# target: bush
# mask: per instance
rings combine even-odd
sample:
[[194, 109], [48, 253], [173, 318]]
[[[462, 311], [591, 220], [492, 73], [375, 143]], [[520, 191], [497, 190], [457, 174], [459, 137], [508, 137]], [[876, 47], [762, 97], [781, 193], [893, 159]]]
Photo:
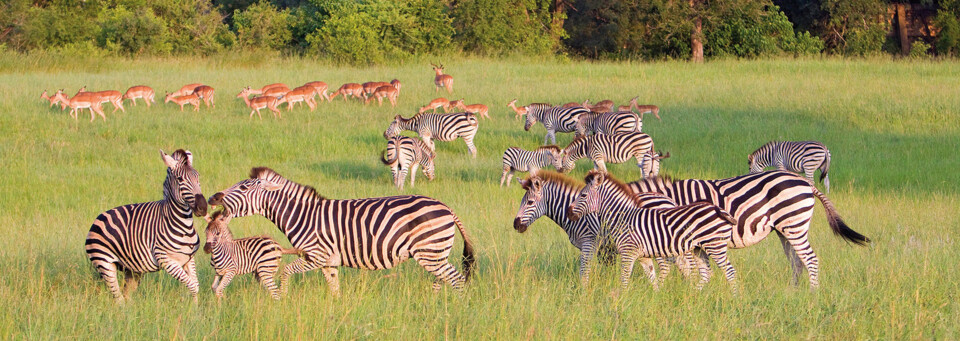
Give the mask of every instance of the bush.
[[150, 6], [158, 18], [162, 19], [168, 30], [168, 40], [172, 46], [171, 51], [176, 54], [198, 54], [205, 55], [222, 51], [232, 46], [236, 38], [223, 21], [223, 16], [213, 6], [209, 1], [183, 0], [155, 0], [150, 2]]
[[286, 47], [292, 38], [291, 25], [291, 16], [289, 10], [279, 10], [268, 2], [262, 1], [248, 7], [242, 11], [238, 9], [234, 13], [233, 20], [238, 44], [243, 47], [256, 49], [263, 48], [278, 50]]
[[944, 55], [951, 55], [956, 56], [960, 49], [960, 18], [960, 0], [941, 0], [940, 7], [934, 20], [935, 25], [940, 28], [935, 45], [938, 53]]
[[550, 6], [554, 0], [464, 0], [456, 2], [452, 9], [453, 24], [456, 31], [455, 40], [464, 50], [485, 55], [523, 54], [536, 55], [553, 53], [561, 49], [560, 40], [567, 37], [562, 24], [566, 16], [561, 12], [552, 12]]
[[102, 9], [98, 19], [101, 28], [97, 38], [97, 44], [102, 48], [115, 53], [134, 56], [143, 54], [161, 55], [170, 53], [172, 47], [167, 40], [167, 28], [162, 20], [154, 16], [153, 12], [142, 7], [134, 12], [121, 5], [113, 9]]
[[918, 40], [912, 43], [909, 54], [909, 57], [914, 58], [920, 58], [927, 57], [930, 50], [931, 50], [931, 46], [922, 40]]
[[73, 44], [92, 41], [100, 29], [95, 21], [91, 19], [96, 17], [99, 8], [95, 2], [75, 1], [65, 0], [52, 2], [46, 7], [31, 7], [27, 12], [26, 20], [23, 24], [23, 33], [27, 43], [26, 48], [55, 48]]
[[823, 0], [822, 7], [828, 18], [825, 23], [826, 32], [825, 41], [828, 50], [837, 53], [860, 56], [875, 54], [881, 51], [888, 28], [888, 23], [884, 18], [886, 14], [886, 2], [879, 0]]

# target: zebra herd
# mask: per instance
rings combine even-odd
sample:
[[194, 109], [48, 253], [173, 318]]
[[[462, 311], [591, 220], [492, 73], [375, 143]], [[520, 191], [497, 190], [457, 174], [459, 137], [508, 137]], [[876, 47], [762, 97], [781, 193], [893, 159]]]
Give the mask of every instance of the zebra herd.
[[[751, 247], [775, 231], [792, 266], [794, 285], [806, 269], [812, 289], [819, 286], [819, 261], [807, 238], [815, 201], [820, 200], [833, 233], [850, 242], [863, 246], [871, 240], [846, 226], [831, 201], [813, 185], [813, 172], [821, 169], [821, 180], [828, 189], [829, 151], [819, 142], [771, 142], [748, 156], [750, 174], [719, 180], [675, 180], [659, 174], [660, 160], [669, 156], [655, 152], [652, 137], [640, 131], [643, 117], [631, 111], [595, 113], [579, 106], [561, 107], [533, 103], [516, 112], [526, 116], [524, 130], [539, 122], [548, 130], [544, 141], [554, 141], [556, 132], [576, 132], [574, 140], [565, 148], [547, 144], [530, 152], [516, 147], [505, 150], [500, 184], [510, 183], [515, 172], [530, 172], [526, 179], [516, 179], [525, 191], [513, 227], [522, 234], [535, 221], [545, 216], [557, 223], [579, 251], [580, 279], [585, 283], [589, 280], [591, 259], [620, 255], [621, 285], [626, 287], [638, 259], [655, 289], [662, 285], [672, 260], [685, 275], [695, 270], [700, 274], [697, 290], [713, 276], [709, 262], [715, 262], [736, 292], [736, 272], [727, 255], [727, 250]], [[435, 199], [417, 195], [338, 200], [325, 198], [310, 186], [295, 182], [266, 167], [252, 168], [249, 177], [205, 199], [191, 151], [178, 150], [171, 154], [160, 153], [167, 168], [162, 200], [118, 207], [99, 214], [86, 237], [85, 248], [89, 259], [117, 301], [127, 300], [144, 273], [164, 270], [185, 285], [196, 302], [200, 291], [194, 255], [201, 248], [193, 217], [203, 217], [207, 222], [204, 251], [210, 253], [215, 275], [212, 288], [218, 299], [235, 276], [252, 272], [275, 300], [287, 291], [291, 275], [320, 269], [333, 295], [339, 295], [339, 266], [373, 270], [392, 268], [411, 258], [435, 277], [432, 289], [439, 290], [445, 283], [460, 292], [476, 266], [475, 246], [459, 217], [447, 205]], [[430, 180], [434, 179], [435, 140], [446, 141], [462, 138], [473, 158], [478, 153], [473, 141], [479, 127], [475, 113], [432, 114], [421, 113], [409, 118], [397, 115], [383, 134], [388, 144], [380, 160], [391, 168], [395, 185], [402, 189], [409, 172], [412, 186], [419, 165]], [[259, 215], [273, 222], [294, 248], [286, 249], [268, 236], [234, 239], [228, 225], [232, 218]], [[625, 184], [608, 172], [605, 163], [622, 163], [636, 158], [641, 179]], [[574, 169], [576, 160], [588, 157], [595, 164], [582, 183], [564, 174]], [[448, 261], [457, 230], [463, 240], [461, 272]], [[296, 254], [298, 258], [280, 269], [283, 254]], [[404, 130], [418, 133], [419, 139], [400, 135]], [[222, 208], [208, 215], [208, 205]], [[552, 166], [561, 172], [543, 170]]]

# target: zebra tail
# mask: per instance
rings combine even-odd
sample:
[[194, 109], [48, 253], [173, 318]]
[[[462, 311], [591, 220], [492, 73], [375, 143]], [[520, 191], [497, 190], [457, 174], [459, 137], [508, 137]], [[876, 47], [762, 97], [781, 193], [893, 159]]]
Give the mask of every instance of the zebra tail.
[[[381, 162], [385, 165], [389, 165], [387, 166], [394, 164], [397, 160], [398, 155], [396, 155], [391, 159], [387, 159], [386, 156], [386, 151], [385, 149], [382, 153], [381, 158]], [[395, 153], [398, 154], [400, 153]]]
[[727, 212], [724, 210], [716, 206], [714, 206], [722, 219], [728, 223], [736, 227], [737, 223], [737, 222], [735, 218]]
[[472, 241], [461, 221], [456, 215], [453, 215], [454, 221], [464, 241], [463, 256], [462, 264], [465, 281], [469, 281], [471, 275], [476, 264], [475, 254]]
[[825, 209], [828, 222], [834, 233], [849, 242], [851, 242], [857, 245], [865, 246], [872, 241], [869, 238], [853, 230], [842, 220], [831, 201], [821, 192], [813, 186], [810, 186], [813, 192], [821, 202]]

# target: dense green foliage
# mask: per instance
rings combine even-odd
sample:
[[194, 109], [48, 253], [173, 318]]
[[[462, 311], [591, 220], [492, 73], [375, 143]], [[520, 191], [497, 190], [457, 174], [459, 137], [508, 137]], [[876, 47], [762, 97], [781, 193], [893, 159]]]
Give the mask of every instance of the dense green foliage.
[[[559, 62], [542, 59], [486, 60], [452, 58], [443, 63], [457, 78], [456, 97], [490, 106], [490, 120], [481, 120], [477, 138], [478, 158], [470, 158], [462, 141], [437, 142], [437, 178], [397, 191], [379, 157], [386, 144], [381, 134], [395, 114], [408, 115], [435, 96], [432, 73], [424, 62], [368, 68], [340, 67], [300, 58], [252, 60], [209, 58], [55, 60], [0, 53], [0, 156], [5, 171], [0, 186], [0, 335], [14, 339], [305, 339], [652, 339], [887, 340], [960, 338], [960, 302], [956, 299], [960, 192], [960, 119], [955, 85], [960, 66], [955, 62], [894, 62], [871, 59], [717, 61], [701, 65], [678, 62]], [[544, 217], [520, 235], [511, 227], [523, 194], [517, 185], [500, 189], [501, 156], [506, 147], [536, 148], [546, 132], [540, 125], [526, 132], [504, 104], [516, 97], [519, 103], [611, 99], [621, 105], [634, 96], [661, 107], [662, 122], [647, 116], [643, 128], [670, 157], [661, 171], [676, 177], [723, 178], [747, 172], [746, 154], [772, 139], [821, 139], [832, 151], [830, 198], [850, 227], [874, 239], [870, 248], [854, 247], [832, 235], [817, 202], [809, 236], [820, 258], [822, 288], [816, 292], [789, 284], [791, 272], [775, 235], [751, 248], [730, 251], [742, 294], [734, 298], [718, 273], [701, 293], [673, 272], [660, 292], [652, 290], [637, 266], [631, 288], [615, 296], [619, 266], [596, 266], [590, 284], [581, 287], [577, 274], [577, 252], [559, 227]], [[460, 217], [476, 242], [478, 267], [463, 296], [429, 290], [433, 279], [411, 260], [394, 269], [380, 271], [340, 270], [342, 297], [332, 298], [319, 270], [293, 277], [288, 297], [275, 303], [249, 274], [236, 278], [219, 305], [210, 290], [213, 274], [207, 254], [197, 253], [201, 290], [200, 303], [194, 306], [182, 285], [166, 274], [148, 273], [127, 306], [117, 307], [82, 251], [86, 234], [98, 213], [121, 204], [159, 200], [164, 169], [157, 150], [191, 149], [207, 197], [246, 177], [251, 166], [267, 166], [334, 199], [410, 194], [428, 195], [447, 203]], [[284, 82], [292, 86], [319, 79], [332, 84], [394, 78], [404, 81], [397, 108], [338, 101], [283, 112], [283, 120], [248, 118], [249, 109], [233, 96], [242, 86]], [[143, 83], [161, 92], [199, 81], [217, 88], [217, 107], [182, 112], [173, 104], [127, 107], [94, 123], [84, 113], [77, 122], [37, 98], [42, 89], [119, 89]], [[230, 223], [236, 237], [267, 234], [290, 246], [274, 225], [261, 217], [244, 217]], [[640, 176], [635, 164], [607, 165], [612, 173], [627, 180]], [[592, 165], [585, 159], [571, 175], [582, 177]], [[461, 261], [459, 237], [451, 260]], [[572, 135], [560, 133], [558, 143], [570, 143]]]
[[451, 11], [454, 21], [456, 33], [455, 38], [465, 50], [482, 54], [548, 54], [558, 51], [561, 47], [560, 40], [566, 36], [561, 24], [564, 19], [563, 14], [552, 12], [550, 6], [554, 0], [458, 0]]

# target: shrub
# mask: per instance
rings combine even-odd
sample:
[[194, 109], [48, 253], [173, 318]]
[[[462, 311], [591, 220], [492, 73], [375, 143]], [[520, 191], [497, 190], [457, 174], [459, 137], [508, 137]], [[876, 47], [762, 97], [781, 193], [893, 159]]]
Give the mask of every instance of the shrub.
[[291, 24], [291, 16], [289, 10], [279, 10], [268, 2], [262, 1], [241, 10], [236, 10], [233, 17], [234, 27], [236, 31], [238, 45], [247, 48], [265, 48], [277, 50], [285, 48], [292, 39]]
[[879, 0], [823, 0], [822, 7], [828, 18], [824, 24], [827, 32], [824, 38], [828, 50], [837, 53], [860, 56], [878, 53], [882, 49], [889, 23], [883, 18], [886, 14], [886, 2]]
[[918, 40], [912, 43], [909, 54], [909, 57], [914, 58], [918, 58], [927, 57], [930, 50], [931, 46], [922, 40]]
[[162, 20], [154, 16], [153, 12], [142, 7], [133, 12], [122, 5], [112, 9], [103, 8], [98, 18], [101, 29], [97, 37], [97, 43], [100, 47], [112, 52], [127, 55], [138, 55], [147, 54], [156, 55], [167, 54], [171, 51], [172, 47], [167, 40], [167, 28]]
[[553, 53], [561, 49], [560, 40], [566, 37], [563, 22], [566, 16], [561, 12], [551, 11], [552, 0], [465, 0], [456, 2], [452, 9], [453, 25], [457, 32], [454, 39], [464, 50], [480, 54], [494, 55], [513, 54], [526, 54], [533, 55]]
[[940, 7], [934, 20], [934, 23], [940, 30], [935, 44], [937, 52], [944, 55], [956, 55], [960, 49], [960, 18], [960, 0], [941, 0]]

